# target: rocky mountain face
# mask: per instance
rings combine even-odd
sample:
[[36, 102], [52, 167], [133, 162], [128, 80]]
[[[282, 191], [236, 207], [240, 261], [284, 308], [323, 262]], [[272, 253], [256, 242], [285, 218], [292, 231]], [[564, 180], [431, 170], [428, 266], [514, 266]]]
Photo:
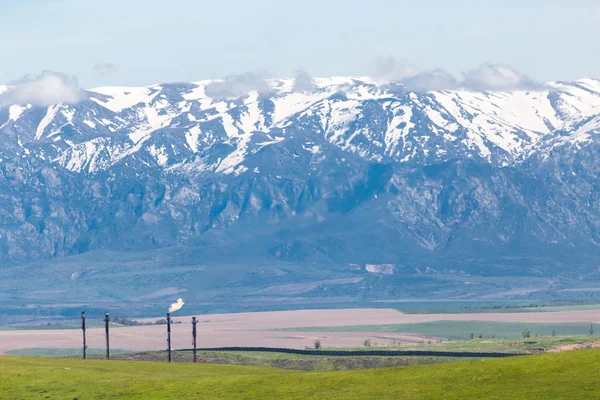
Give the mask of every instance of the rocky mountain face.
[[[599, 277], [600, 235], [600, 81], [553, 82], [539, 88], [506, 92], [440, 91], [411, 93], [398, 84], [380, 84], [368, 78], [327, 78], [300, 85], [292, 79], [265, 81], [265, 86], [241, 93], [220, 80], [145, 87], [107, 87], [88, 91], [80, 103], [48, 106], [8, 105], [0, 108], [0, 272], [12, 277], [29, 265], [55, 267], [58, 259], [102, 251], [129, 253], [168, 249], [195, 249], [187, 264], [200, 261], [217, 269], [220, 264], [236, 263], [258, 287], [280, 282], [255, 273], [267, 265], [294, 265], [293, 269], [314, 268], [386, 280], [375, 285], [345, 290], [368, 298], [372, 287], [389, 296], [415, 296], [430, 283], [409, 286], [401, 277], [518, 276], [542, 278], [559, 290]], [[475, 277], [451, 293], [472, 294]], [[318, 285], [310, 293], [329, 287]]]

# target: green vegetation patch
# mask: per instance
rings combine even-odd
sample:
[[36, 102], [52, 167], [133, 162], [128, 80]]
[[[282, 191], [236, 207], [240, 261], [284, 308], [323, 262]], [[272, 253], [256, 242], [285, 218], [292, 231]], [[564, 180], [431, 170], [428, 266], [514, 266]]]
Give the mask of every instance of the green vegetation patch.
[[[45, 324], [33, 325], [0, 325], [0, 330], [62, 330], [81, 329], [81, 323], [68, 324], [66, 323], [43, 323]], [[167, 319], [158, 319], [153, 322], [141, 322], [137, 320], [123, 318], [116, 316], [111, 319], [108, 325], [112, 328], [117, 328], [129, 326], [165, 325], [167, 324]], [[88, 320], [86, 325], [87, 329], [98, 328], [105, 328], [105, 322], [91, 321]], [[181, 324], [181, 321], [172, 321], [171, 324]]]
[[[224, 351], [199, 351], [198, 356], [198, 363], [204, 363], [246, 365], [308, 371], [325, 371], [382, 368], [426, 364], [433, 364], [458, 360], [458, 358], [433, 356], [337, 356], [315, 355], [303, 355], [284, 353], [262, 352]], [[156, 361], [166, 361], [167, 357], [165, 352], [147, 352], [113, 357], [113, 359]], [[178, 351], [173, 354], [173, 362], [193, 362], [193, 353], [186, 351]]]
[[[22, 356], [47, 357], [82, 357], [82, 349], [60, 348], [28, 348], [24, 349], [13, 350], [6, 352], [7, 355]], [[87, 348], [87, 352], [88, 356], [101, 355], [106, 355], [106, 350], [104, 349]], [[128, 350], [112, 349], [110, 351], [111, 355], [133, 354], [134, 352]]]
[[[331, 332], [374, 332], [397, 333], [408, 333], [453, 340], [465, 340], [475, 338], [497, 338], [512, 339], [522, 337], [524, 332], [529, 332], [530, 336], [549, 336], [553, 335], [568, 336], [577, 336], [589, 334], [591, 326], [589, 323], [560, 323], [552, 324], [530, 323], [500, 322], [474, 321], [437, 321], [421, 323], [377, 325], [364, 325], [321, 327], [307, 327], [276, 329], [280, 331]], [[594, 330], [600, 328], [600, 326], [596, 326]]]
[[[81, 329], [81, 324], [77, 324], [47, 323], [48, 324], [34, 325], [26, 325], [4, 326], [0, 326], [0, 330], [60, 330]], [[87, 326], [88, 329], [95, 328], [99, 328], [104, 327], [104, 323], [88, 323]], [[112, 323], [111, 326], [115, 326]]]
[[600, 378], [600, 350], [584, 350], [578, 351], [498, 359], [473, 360], [444, 364], [385, 369], [325, 372], [296, 372], [258, 367], [242, 367], [229, 365], [173, 364], [142, 362], [0, 357], [0, 398], [15, 399], [85, 399], [173, 399], [192, 398], [215, 399], [345, 399], [353, 398], [368, 399], [488, 399], [584, 399], [597, 397]]
[[394, 346], [380, 346], [367, 348], [363, 347], [343, 348], [344, 349], [333, 348], [330, 350], [364, 350], [371, 349], [375, 350], [418, 351], [461, 352], [469, 353], [482, 352], [486, 352], [516, 354], [536, 354], [541, 353], [564, 346], [579, 346], [584, 348], [596, 345], [600, 342], [600, 336], [539, 336], [530, 338], [514, 339], [489, 339], [489, 338], [447, 342], [425, 341], [422, 343], [403, 344]]
[[600, 304], [563, 305], [548, 305], [540, 304], [518, 305], [504, 304], [506, 305], [482, 306], [465, 306], [441, 307], [412, 307], [398, 308], [397, 310], [405, 314], [465, 314], [488, 313], [521, 313], [544, 312], [562, 312], [581, 311], [600, 310]]

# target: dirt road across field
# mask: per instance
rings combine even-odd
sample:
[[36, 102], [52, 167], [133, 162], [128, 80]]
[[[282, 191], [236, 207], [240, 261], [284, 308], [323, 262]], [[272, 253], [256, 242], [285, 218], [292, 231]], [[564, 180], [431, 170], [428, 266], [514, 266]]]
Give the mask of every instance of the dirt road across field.
[[[562, 323], [579, 322], [600, 323], [600, 310], [563, 312], [503, 313], [460, 314], [404, 314], [392, 309], [347, 309], [343, 310], [310, 310], [229, 314], [198, 315], [198, 347], [253, 346], [303, 348], [312, 346], [315, 339], [319, 338], [325, 347], [348, 347], [361, 346], [366, 337], [384, 344], [399, 341], [405, 343], [417, 342], [425, 338], [420, 335], [373, 332], [285, 332], [268, 330], [282, 328], [313, 327], [359, 325], [402, 324], [448, 320], [463, 321], [521, 322], [530, 323]], [[40, 330], [0, 331], [0, 354], [17, 349], [34, 348], [81, 348], [81, 331], [75, 330]], [[164, 350], [166, 346], [166, 325], [154, 325], [111, 328], [111, 348], [137, 351], [150, 350]], [[172, 344], [174, 349], [191, 347], [191, 316], [180, 317], [174, 316], [174, 320], [183, 322], [172, 326]], [[87, 329], [88, 348], [103, 348], [105, 344], [104, 329]], [[156, 317], [148, 321], [156, 321]]]

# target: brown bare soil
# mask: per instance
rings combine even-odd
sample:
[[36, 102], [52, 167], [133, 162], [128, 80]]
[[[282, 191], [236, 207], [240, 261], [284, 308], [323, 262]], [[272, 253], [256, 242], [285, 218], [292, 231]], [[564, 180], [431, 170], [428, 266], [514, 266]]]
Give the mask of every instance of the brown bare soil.
[[591, 349], [595, 349], [600, 348], [600, 341], [596, 342], [595, 342], [583, 344], [574, 344], [558, 346], [554, 348], [550, 349], [549, 349], [545, 352], [560, 352], [578, 350]]

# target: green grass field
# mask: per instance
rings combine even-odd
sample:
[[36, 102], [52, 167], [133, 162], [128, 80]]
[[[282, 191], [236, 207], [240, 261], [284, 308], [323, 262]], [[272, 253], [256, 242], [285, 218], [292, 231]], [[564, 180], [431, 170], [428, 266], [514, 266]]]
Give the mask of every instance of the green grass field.
[[298, 372], [259, 367], [244, 367], [228, 365], [186, 364], [171, 364], [146, 362], [27, 358], [9, 356], [0, 358], [0, 398], [7, 399], [201, 399], [582, 399], [597, 398], [600, 378], [600, 351], [596, 350], [577, 351], [499, 359], [474, 360], [434, 365], [425, 365], [385, 369], [328, 372]]
[[551, 305], [529, 306], [504, 305], [475, 307], [475, 306], [434, 307], [410, 307], [398, 308], [397, 310], [406, 314], [462, 314], [485, 313], [521, 313], [544, 312], [560, 312], [581, 311], [600, 310], [600, 304], [582, 304], [580, 305]]
[[[436, 321], [422, 323], [379, 325], [365, 325], [318, 327], [305, 327], [277, 329], [279, 331], [333, 332], [371, 332], [394, 333], [411, 333], [453, 340], [468, 340], [472, 333], [476, 338], [480, 335], [484, 338], [498, 338], [513, 339], [521, 337], [524, 330], [529, 330], [532, 336], [550, 336], [554, 330], [557, 336], [576, 335], [576, 336], [589, 334], [591, 324], [585, 323], [562, 323], [552, 324], [497, 322], [477, 321]], [[600, 329], [600, 325], [594, 328]]]
[[[198, 356], [199, 363], [225, 364], [267, 367], [307, 371], [325, 371], [381, 368], [425, 364], [434, 364], [458, 360], [458, 358], [437, 356], [419, 357], [408, 356], [404, 357], [393, 356], [329, 356], [301, 355], [284, 353], [262, 352], [235, 352], [199, 351]], [[10, 351], [6, 355], [21, 356], [46, 357], [62, 357], [81, 358], [81, 350], [73, 349], [54, 349], [33, 348]], [[111, 360], [159, 361], [164, 362], [168, 361], [166, 351], [152, 352], [134, 352], [118, 350], [111, 350]], [[174, 351], [173, 356], [173, 362], [193, 362], [193, 353], [188, 351]], [[105, 349], [88, 349], [88, 359], [102, 360], [105, 356]]]
[[[29, 325], [0, 325], [0, 330], [12, 330], [10, 331], [19, 330], [62, 330], [81, 329], [81, 324], [69, 324], [55, 323], [53, 324]], [[87, 322], [87, 329], [98, 328], [104, 328], [105, 324], [102, 322]], [[110, 323], [109, 327], [114, 328], [124, 327], [124, 325], [119, 324], [111, 322]]]
[[[81, 357], [82, 353], [82, 349], [60, 348], [28, 348], [24, 349], [13, 350], [6, 352], [7, 355], [22, 356], [47, 357]], [[88, 356], [101, 355], [105, 355], [106, 351], [105, 349], [88, 348], [87, 351]], [[132, 351], [117, 349], [110, 349], [111, 355], [122, 355], [135, 353]]]

